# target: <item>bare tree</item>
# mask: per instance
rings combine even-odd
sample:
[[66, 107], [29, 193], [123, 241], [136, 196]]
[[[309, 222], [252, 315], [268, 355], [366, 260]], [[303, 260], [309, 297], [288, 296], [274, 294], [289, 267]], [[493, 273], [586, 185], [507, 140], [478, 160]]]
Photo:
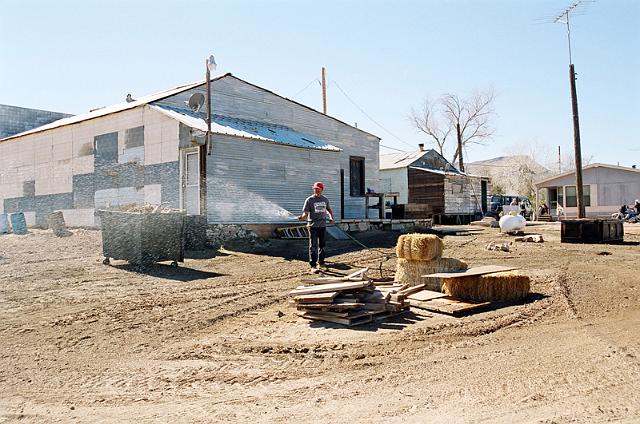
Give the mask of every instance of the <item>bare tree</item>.
[[[461, 142], [463, 149], [468, 145], [477, 144], [483, 144], [491, 138], [494, 132], [491, 122], [495, 114], [494, 106], [495, 94], [493, 90], [477, 93], [468, 98], [462, 98], [455, 94], [444, 94], [434, 101], [427, 98], [419, 112], [413, 109], [409, 117], [414, 126], [429, 137], [438, 147], [440, 153], [444, 155], [444, 147], [450, 133], [456, 134], [456, 126], [460, 125]], [[457, 148], [451, 162], [455, 163], [460, 153]]]
[[444, 156], [444, 146], [448, 136], [450, 135], [453, 129], [451, 125], [447, 120], [443, 120], [439, 108], [439, 101], [433, 101], [426, 97], [422, 108], [419, 112], [412, 108], [409, 118], [415, 127], [424, 134], [431, 138], [432, 142], [436, 144], [441, 155]]

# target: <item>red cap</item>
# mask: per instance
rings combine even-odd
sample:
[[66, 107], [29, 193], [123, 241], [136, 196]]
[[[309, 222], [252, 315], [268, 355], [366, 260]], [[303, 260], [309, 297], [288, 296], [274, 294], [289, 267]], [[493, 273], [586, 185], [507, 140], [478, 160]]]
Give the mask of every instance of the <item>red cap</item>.
[[324, 184], [321, 182], [315, 182], [313, 185], [314, 190], [316, 188], [318, 188], [324, 190]]

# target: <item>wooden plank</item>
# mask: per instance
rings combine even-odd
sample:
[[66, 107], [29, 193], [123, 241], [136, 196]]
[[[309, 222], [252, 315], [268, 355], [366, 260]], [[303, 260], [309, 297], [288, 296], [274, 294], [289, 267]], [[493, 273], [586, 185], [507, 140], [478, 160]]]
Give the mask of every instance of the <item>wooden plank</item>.
[[409, 302], [411, 306], [435, 312], [438, 312], [457, 316], [471, 311], [480, 309], [490, 305], [491, 302], [483, 302], [479, 303], [467, 301], [450, 297], [443, 297], [422, 302], [413, 300]]
[[297, 314], [303, 318], [313, 320], [318, 320], [341, 324], [344, 325], [348, 325], [352, 322], [349, 318], [333, 317], [315, 313], [305, 312]]
[[363, 307], [365, 309], [369, 311], [385, 311], [386, 309], [386, 304], [384, 303], [365, 303]]
[[435, 273], [426, 275], [422, 275], [422, 277], [449, 278], [453, 278], [469, 276], [481, 275], [493, 273], [498, 272], [508, 271], [517, 269], [517, 267], [513, 267], [493, 265], [486, 265], [482, 266], [470, 268], [465, 271], [455, 272], [447, 272]]
[[410, 301], [425, 301], [437, 298], [448, 297], [445, 293], [435, 291], [427, 290], [422, 290], [412, 294], [406, 297]]
[[426, 287], [426, 284], [422, 284], [415, 286], [404, 289], [396, 293], [401, 296], [407, 297], [412, 294], [418, 292], [422, 290]]
[[311, 309], [334, 310], [342, 310], [357, 309], [361, 308], [366, 304], [362, 303], [330, 303], [328, 304], [302, 304], [297, 306], [300, 308]]
[[321, 310], [315, 311], [307, 311], [303, 309], [298, 308], [298, 310], [304, 312], [309, 312], [318, 315], [324, 315], [330, 317], [346, 318], [349, 314], [348, 311], [336, 312], [338, 311], [319, 311]]
[[297, 296], [296, 295], [293, 299], [295, 302], [303, 304], [306, 303], [331, 303], [338, 294], [338, 292], [328, 292], [326, 293], [312, 294]]
[[351, 281], [363, 281], [367, 279], [366, 274], [369, 268], [363, 268], [350, 274], [345, 276], [330, 276], [311, 278], [302, 279], [301, 282], [307, 284], [324, 284], [344, 282]]
[[308, 287], [303, 286], [292, 291], [290, 293], [291, 296], [307, 295], [308, 294], [325, 293], [344, 290], [361, 289], [367, 287], [370, 283], [367, 281], [360, 282], [348, 282], [328, 284], [316, 286], [312, 286]]

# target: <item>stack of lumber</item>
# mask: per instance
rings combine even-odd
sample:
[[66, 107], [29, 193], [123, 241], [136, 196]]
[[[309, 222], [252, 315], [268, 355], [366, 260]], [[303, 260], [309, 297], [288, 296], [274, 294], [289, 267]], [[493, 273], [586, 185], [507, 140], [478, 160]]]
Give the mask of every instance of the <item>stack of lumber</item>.
[[434, 278], [426, 280], [421, 277], [426, 274], [457, 271], [467, 269], [467, 265], [464, 261], [453, 258], [443, 258], [442, 255], [444, 248], [444, 244], [440, 238], [431, 234], [408, 234], [399, 236], [396, 247], [396, 254], [398, 258], [396, 268], [395, 281], [412, 286], [423, 284], [427, 284], [426, 288], [430, 290], [440, 291], [441, 280]]
[[319, 320], [351, 326], [358, 325], [393, 316], [408, 310], [409, 304], [404, 301], [406, 292], [410, 288], [406, 285], [393, 282], [375, 282], [366, 277], [366, 268], [347, 276], [341, 277], [322, 277], [303, 280], [304, 285], [298, 287], [289, 293], [301, 317], [313, 320]]

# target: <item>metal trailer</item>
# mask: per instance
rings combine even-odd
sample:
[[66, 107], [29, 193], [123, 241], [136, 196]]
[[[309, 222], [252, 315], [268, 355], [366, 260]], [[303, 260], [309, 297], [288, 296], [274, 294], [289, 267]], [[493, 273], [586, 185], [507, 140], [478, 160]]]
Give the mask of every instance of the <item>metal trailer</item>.
[[102, 210], [97, 212], [101, 222], [104, 264], [108, 265], [111, 259], [125, 260], [132, 264], [143, 266], [162, 261], [172, 261], [172, 266], [177, 266], [179, 262], [184, 262], [184, 227], [185, 213], [178, 212], [146, 213]]

